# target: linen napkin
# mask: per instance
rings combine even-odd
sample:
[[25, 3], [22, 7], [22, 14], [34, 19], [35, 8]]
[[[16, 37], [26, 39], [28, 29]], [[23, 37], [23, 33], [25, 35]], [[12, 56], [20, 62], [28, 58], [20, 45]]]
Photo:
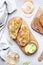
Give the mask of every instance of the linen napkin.
[[[2, 23], [2, 19], [3, 21], [6, 22], [6, 20], [5, 19], [6, 19], [6, 17], [8, 15], [8, 13], [11, 13], [16, 10], [17, 8], [16, 8], [16, 3], [15, 0], [0, 0], [0, 13], [1, 15], [0, 15], [1, 17], [0, 17], [0, 20], [1, 22], [0, 23]], [[2, 35], [2, 37], [0, 36], [0, 44], [2, 43], [3, 40], [3, 43], [5, 43], [6, 46], [10, 47], [6, 39], [5, 35], [3, 31], [2, 32], [0, 32], [0, 35]], [[8, 50], [1, 50], [2, 47], [1, 47], [1, 45], [0, 45], [0, 57], [5, 60], [5, 56], [6, 56], [6, 54], [8, 53], [9, 49]], [[6, 16], [5, 16], [5, 13], [7, 9], [7, 13]], [[0, 28], [0, 31], [2, 27]], [[3, 19], [5, 17], [5, 19]], [[3, 29], [2, 29], [3, 30]], [[3, 32], [3, 33], [2, 32]], [[3, 36], [4, 35], [4, 36]]]
[[16, 0], [0, 0], [0, 7], [2, 7], [2, 6], [6, 1], [7, 6], [6, 4], [8, 12], [9, 13], [11, 13], [17, 9], [16, 4]]
[[8, 13], [11, 13], [17, 9], [16, 4], [16, 0], [6, 0], [5, 3], [6, 1]]
[[[3, 35], [2, 33], [2, 37], [0, 41], [0, 58], [4, 60], [5, 62], [6, 57], [10, 50], [10, 46], [7, 40], [5, 33], [5, 30]], [[3, 50], [4, 49], [6, 50]]]
[[0, 0], [0, 9], [2, 7], [5, 1], [6, 0]]

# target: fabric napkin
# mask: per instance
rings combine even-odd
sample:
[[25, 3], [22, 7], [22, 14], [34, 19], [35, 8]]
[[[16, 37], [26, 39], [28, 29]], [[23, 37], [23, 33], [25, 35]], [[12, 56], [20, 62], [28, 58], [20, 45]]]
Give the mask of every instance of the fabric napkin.
[[[10, 46], [8, 42], [4, 31], [4, 34], [2, 34], [2, 37], [0, 41], [0, 58], [4, 60], [5, 62], [6, 58], [6, 57], [10, 50]], [[9, 49], [3, 50], [4, 47], [4, 49], [7, 48]], [[6, 46], [7, 47], [5, 47], [5, 46]]]
[[6, 4], [6, 8], [7, 6], [8, 13], [11, 13], [17, 9], [16, 4], [16, 0], [0, 0], [0, 7], [2, 7], [5, 2]]
[[6, 0], [0, 0], [0, 9], [2, 7], [5, 1]]
[[[16, 3], [15, 0], [0, 0], [0, 14], [1, 14], [0, 17], [1, 15], [0, 20], [3, 21], [1, 20], [6, 21], [2, 18], [6, 17], [8, 14], [9, 13], [11, 13], [17, 9], [16, 7]], [[1, 31], [0, 34], [1, 36], [2, 34], [2, 38], [0, 35], [0, 44], [2, 43], [2, 42], [6, 44], [6, 47], [8, 45], [10, 47], [6, 39], [4, 32], [2, 33]], [[10, 49], [6, 50], [0, 50], [0, 57], [4, 59], [5, 61], [5, 57], [9, 50]], [[7, 11], [7, 15], [5, 16], [5, 11], [6, 13], [5, 9], [5, 7]], [[4, 7], [4, 5], [5, 5], [5, 6]], [[2, 9], [3, 9], [3, 10], [2, 11]], [[1, 12], [2, 12], [3, 13], [1, 13]], [[1, 29], [1, 28], [0, 27], [0, 29]], [[3, 30], [3, 29], [2, 28], [2, 30]], [[3, 37], [3, 35], [4, 35], [4, 36]], [[0, 46], [1, 46], [2, 45], [0, 45]]]
[[7, 7], [8, 13], [11, 13], [17, 9], [16, 4], [16, 0], [6, 0]]

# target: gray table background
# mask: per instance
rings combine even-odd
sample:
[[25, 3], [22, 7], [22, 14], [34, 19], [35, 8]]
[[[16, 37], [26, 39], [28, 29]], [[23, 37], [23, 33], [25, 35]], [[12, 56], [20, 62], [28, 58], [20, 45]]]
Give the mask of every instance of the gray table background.
[[[20, 55], [20, 62], [16, 65], [23, 65], [23, 62], [28, 61], [31, 63], [28, 65], [35, 65], [33, 64], [38, 65], [43, 65], [43, 60], [42, 62], [38, 62], [38, 57], [43, 50], [43, 35], [41, 35], [38, 33], [32, 30], [30, 24], [31, 26], [31, 22], [35, 15], [41, 3], [43, 3], [43, 0], [33, 0], [35, 6], [35, 10], [34, 15], [33, 15], [29, 18], [26, 17], [26, 15], [25, 17], [21, 11], [21, 7], [23, 3], [24, 0], [16, 0], [17, 7], [17, 11], [15, 12], [14, 12], [8, 16], [8, 20], [13, 17], [15, 16], [19, 16], [25, 19], [27, 24], [28, 24], [29, 27], [31, 31], [35, 37], [38, 41], [39, 45], [39, 49], [38, 52], [31, 56], [26, 56], [21, 50], [17, 44], [11, 39], [10, 39], [9, 35], [7, 28], [7, 25], [5, 31], [5, 33], [8, 40], [9, 38], [11, 41], [12, 43], [13, 41], [13, 46], [11, 47], [13, 51], [14, 50], [17, 51]], [[0, 59], [0, 65], [7, 65], [7, 64]]]

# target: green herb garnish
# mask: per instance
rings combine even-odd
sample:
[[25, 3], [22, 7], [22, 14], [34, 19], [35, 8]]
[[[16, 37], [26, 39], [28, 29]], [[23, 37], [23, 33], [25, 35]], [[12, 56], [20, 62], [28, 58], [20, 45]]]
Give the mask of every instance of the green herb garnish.
[[25, 39], [26, 39], [26, 36], [23, 34], [22, 33], [22, 38]]
[[15, 32], [15, 30], [13, 29], [11, 29], [11, 32]]
[[13, 45], [11, 41], [7, 40], [10, 45], [12, 46]]
[[23, 65], [29, 65], [31, 63], [29, 62], [24, 62]]

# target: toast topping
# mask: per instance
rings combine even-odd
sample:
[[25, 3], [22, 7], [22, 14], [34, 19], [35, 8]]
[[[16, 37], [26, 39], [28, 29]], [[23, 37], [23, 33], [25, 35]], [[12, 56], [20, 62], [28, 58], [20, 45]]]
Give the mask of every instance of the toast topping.
[[20, 31], [19, 31], [17, 39], [19, 43], [19, 45], [24, 46], [28, 43], [29, 39], [29, 30], [27, 25], [24, 24], [26, 23], [22, 24]]
[[19, 29], [21, 24], [21, 18], [16, 18], [16, 16], [13, 20], [13, 17], [9, 22], [8, 26], [10, 34], [10, 36], [14, 39], [16, 39], [18, 32]]

